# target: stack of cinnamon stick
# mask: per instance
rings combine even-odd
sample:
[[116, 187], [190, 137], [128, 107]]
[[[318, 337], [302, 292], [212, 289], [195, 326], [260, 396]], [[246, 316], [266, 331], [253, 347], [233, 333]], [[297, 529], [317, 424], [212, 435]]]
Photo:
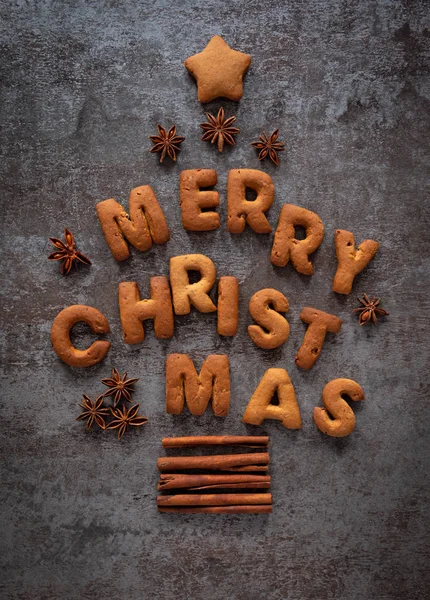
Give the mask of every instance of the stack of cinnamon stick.
[[270, 513], [272, 509], [272, 496], [269, 492], [271, 477], [267, 474], [269, 463], [268, 436], [194, 436], [187, 437], [163, 438], [162, 445], [166, 448], [190, 448], [200, 446], [240, 446], [256, 449], [258, 451], [241, 454], [230, 454], [199, 456], [178, 456], [159, 458], [157, 464], [160, 474], [158, 491], [169, 493], [157, 496], [157, 504], [159, 512], [179, 513]]

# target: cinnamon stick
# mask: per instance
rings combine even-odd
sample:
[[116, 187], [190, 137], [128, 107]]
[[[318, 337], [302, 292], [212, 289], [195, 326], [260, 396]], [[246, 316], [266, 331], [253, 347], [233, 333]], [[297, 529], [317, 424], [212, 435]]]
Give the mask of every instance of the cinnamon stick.
[[196, 507], [172, 506], [166, 507], [162, 506], [158, 506], [158, 511], [164, 513], [183, 514], [206, 513], [229, 514], [247, 514], [270, 513], [272, 512], [272, 507], [271, 503], [266, 505], [248, 505], [214, 506], [202, 506]]
[[270, 488], [270, 484], [264, 483], [254, 483], [256, 484], [248, 483], [232, 483], [230, 484], [216, 484], [203, 486], [192, 488], [188, 488], [187, 492], [188, 491], [199, 491], [218, 490], [222, 489], [235, 490], [258, 489], [264, 489], [266, 490]]
[[169, 472], [177, 470], [198, 470], [202, 469], [213, 470], [243, 471], [268, 470], [269, 455], [266, 451], [265, 453], [257, 453], [230, 455], [196, 456], [174, 457], [165, 457], [157, 459], [157, 466], [160, 472]]
[[197, 490], [201, 489], [220, 488], [224, 487], [231, 488], [270, 488], [271, 476], [261, 475], [224, 474], [220, 475], [208, 474], [197, 475], [179, 474], [160, 474], [160, 479], [158, 485], [158, 490], [183, 489]]
[[189, 436], [187, 437], [170, 437], [161, 439], [163, 447], [189, 447], [215, 445], [237, 445], [255, 447], [268, 446], [269, 442], [269, 436]]
[[268, 469], [268, 465], [249, 465], [247, 466], [240, 466], [232, 468], [227, 468], [221, 470], [225, 471], [239, 473], [246, 472], [267, 471]]
[[272, 495], [269, 493], [246, 493], [242, 494], [238, 493], [224, 494], [180, 494], [160, 496], [157, 497], [157, 506], [215, 506], [238, 505], [263, 505], [272, 503]]

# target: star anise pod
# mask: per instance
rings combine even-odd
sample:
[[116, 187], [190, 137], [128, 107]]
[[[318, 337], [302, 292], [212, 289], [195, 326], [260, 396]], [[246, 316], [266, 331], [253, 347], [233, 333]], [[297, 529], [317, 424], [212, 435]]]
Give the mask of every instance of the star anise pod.
[[277, 165], [279, 164], [278, 153], [285, 150], [285, 144], [277, 140], [279, 133], [279, 129], [277, 129], [269, 136], [265, 132], [259, 136], [259, 141], [252, 142], [251, 145], [256, 148], [260, 150], [257, 158], [261, 161], [268, 155], [273, 162]]
[[73, 235], [66, 227], [64, 231], [65, 238], [65, 242], [56, 238], [49, 238], [51, 242], [58, 250], [51, 253], [47, 258], [51, 260], [63, 260], [62, 273], [65, 275], [69, 273], [73, 264], [77, 267], [78, 262], [91, 266], [91, 261], [86, 256], [76, 249]]
[[174, 161], [176, 161], [176, 152], [181, 150], [179, 146], [186, 138], [181, 136], [176, 136], [176, 126], [171, 127], [168, 132], [160, 125], [158, 125], [159, 136], [150, 136], [150, 139], [154, 145], [150, 150], [150, 153], [161, 152], [160, 163], [162, 163], [167, 153], [168, 156]]
[[114, 418], [106, 427], [106, 429], [118, 429], [118, 439], [120, 440], [124, 434], [128, 426], [140, 426], [148, 422], [147, 418], [137, 414], [138, 412], [139, 404], [137, 404], [128, 409], [124, 406], [120, 408], [111, 408], [111, 412]]
[[370, 298], [365, 294], [363, 294], [363, 298], [358, 298], [356, 299], [363, 305], [353, 310], [354, 314], [355, 312], [359, 313], [359, 326], [363, 325], [366, 323], [371, 322], [376, 325], [378, 317], [388, 316], [389, 314], [386, 310], [382, 309], [379, 305], [381, 300], [374, 297]]
[[127, 371], [121, 376], [117, 369], [113, 367], [111, 377], [102, 379], [101, 382], [110, 388], [110, 389], [103, 394], [103, 396], [114, 396], [114, 406], [115, 408], [122, 398], [128, 402], [132, 402], [131, 392], [135, 391], [132, 387], [138, 380], [137, 378], [127, 379]]
[[218, 152], [222, 152], [225, 142], [230, 145], [235, 146], [235, 141], [233, 136], [238, 134], [241, 130], [239, 128], [230, 126], [237, 120], [235, 116], [225, 119], [224, 109], [221, 106], [216, 117], [207, 111], [206, 114], [208, 121], [199, 125], [205, 132], [201, 139], [204, 141], [209, 141], [213, 144], [217, 141]]
[[95, 421], [101, 429], [106, 429], [106, 425], [104, 417], [110, 414], [109, 408], [103, 406], [104, 397], [100, 396], [93, 402], [87, 395], [83, 395], [83, 403], [78, 405], [83, 408], [83, 412], [78, 416], [76, 420], [86, 420], [86, 429], [90, 429]]

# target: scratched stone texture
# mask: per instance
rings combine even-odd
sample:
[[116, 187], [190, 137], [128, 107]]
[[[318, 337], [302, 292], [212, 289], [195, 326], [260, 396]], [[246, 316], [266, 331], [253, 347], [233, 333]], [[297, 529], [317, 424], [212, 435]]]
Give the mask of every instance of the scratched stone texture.
[[[429, 271], [430, 5], [426, 0], [190, 1], [4, 0], [1, 4], [1, 214], [2, 218], [1, 453], [1, 598], [21, 600], [147, 600], [421, 600], [429, 596], [429, 372], [428, 347]], [[156, 458], [163, 455], [161, 437], [182, 434], [270, 433], [274, 505], [272, 516], [160, 516], [156, 510]], [[138, 281], [143, 298], [148, 296], [149, 276], [167, 273], [170, 256], [200, 252], [214, 260], [219, 275], [235, 275], [240, 281], [240, 323], [237, 337], [220, 339], [214, 315], [177, 316], [173, 340], [158, 341], [149, 322], [145, 342], [134, 347], [123, 343], [117, 299], [118, 281]], [[260, 168], [273, 177], [277, 196], [268, 218], [275, 228], [282, 203], [294, 203], [317, 212], [325, 224], [326, 238], [313, 258], [316, 274], [310, 278], [270, 266], [271, 235], [258, 235], [249, 230], [236, 237], [226, 231], [226, 179], [229, 168]], [[164, 360], [172, 352], [188, 353], [199, 368], [208, 353], [228, 353], [231, 365], [232, 399], [228, 418], [216, 419], [209, 408], [203, 417], [165, 415]], [[168, 220], [172, 240], [143, 254], [132, 249], [130, 259], [117, 264], [107, 247], [95, 211], [96, 202], [113, 197], [127, 207], [129, 190], [144, 183], [152, 186]], [[104, 362], [90, 369], [69, 368], [56, 357], [50, 345], [50, 326], [60, 309], [79, 302], [99, 308], [110, 321], [112, 347]], [[240, 103], [216, 101], [204, 107], [198, 103], [195, 83], [182, 66], [185, 58], [203, 49], [213, 34], [220, 34], [233, 47], [253, 57]], [[112, 366], [140, 378], [134, 398], [151, 421], [142, 429], [127, 434], [119, 444], [113, 432], [88, 432], [75, 420], [82, 394], [99, 395]], [[257, 384], [268, 367], [286, 367], [295, 386], [304, 429], [288, 432], [279, 422], [267, 421], [262, 428], [243, 425], [240, 419]], [[186, 233], [181, 226], [178, 183], [180, 170], [200, 167], [217, 169], [222, 227], [213, 233]], [[340, 441], [320, 434], [311, 420], [313, 407], [320, 404], [323, 386], [335, 377], [351, 377], [363, 386], [367, 399], [355, 408], [358, 426], [352, 435]], [[256, 348], [247, 336], [249, 297], [262, 287], [274, 287], [289, 297], [291, 333], [286, 345], [272, 352]], [[330, 289], [336, 263], [332, 236], [337, 227], [353, 231], [359, 244], [366, 237], [380, 241], [380, 252], [356, 281], [352, 295], [338, 298]], [[345, 321], [340, 334], [328, 336], [320, 360], [310, 372], [300, 372], [293, 363], [305, 330], [298, 313], [307, 305], [339, 315]], [[238, 119], [237, 146], [220, 154], [199, 139], [205, 108], [216, 111], [221, 105]], [[49, 237], [61, 237], [65, 225], [74, 233], [80, 249], [92, 259], [93, 265], [63, 278], [56, 263], [48, 262]], [[159, 164], [148, 140], [158, 124], [173, 125], [187, 138], [176, 164]], [[360, 328], [350, 312], [363, 292], [382, 297], [391, 316], [377, 326]], [[258, 161], [250, 142], [260, 133], [279, 127], [287, 146], [279, 167]], [[73, 339], [82, 348], [94, 338], [85, 328], [78, 327]]]

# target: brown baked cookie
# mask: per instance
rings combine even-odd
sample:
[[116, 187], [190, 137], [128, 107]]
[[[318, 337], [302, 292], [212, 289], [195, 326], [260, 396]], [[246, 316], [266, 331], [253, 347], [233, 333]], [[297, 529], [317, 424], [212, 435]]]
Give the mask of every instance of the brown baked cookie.
[[337, 293], [347, 295], [352, 291], [352, 287], [355, 276], [363, 270], [375, 255], [379, 247], [379, 243], [373, 240], [364, 240], [356, 250], [354, 236], [351, 232], [344, 230], [337, 230], [334, 235], [334, 239], [338, 264], [332, 287], [333, 291]]
[[[271, 207], [274, 199], [274, 186], [270, 176], [262, 171], [253, 169], [234, 169], [229, 171], [227, 185], [228, 213], [227, 228], [230, 233], [242, 233], [247, 223], [256, 233], [269, 233], [273, 230], [264, 213]], [[246, 191], [248, 187], [257, 193], [256, 199], [251, 201], [246, 200]]]
[[220, 226], [220, 218], [218, 213], [214, 211], [201, 210], [219, 206], [219, 195], [217, 191], [203, 190], [202, 192], [201, 188], [207, 188], [216, 185], [217, 181], [217, 171], [210, 169], [183, 170], [180, 175], [180, 200], [182, 215], [182, 223], [185, 230], [196, 231], [208, 231], [216, 229]]
[[219, 335], [226, 336], [232, 336], [236, 335], [238, 327], [239, 307], [238, 309], [239, 297], [239, 285], [236, 277], [228, 276], [224, 276], [219, 279], [218, 286], [218, 314], [217, 331]]
[[327, 332], [334, 333], [338, 333], [342, 324], [342, 320], [336, 316], [313, 308], [306, 307], [300, 312], [300, 319], [309, 325], [305, 334], [302, 345], [298, 352], [295, 360], [295, 364], [302, 369], [311, 369], [320, 355]]
[[138, 285], [134, 282], [123, 282], [119, 284], [118, 289], [120, 316], [123, 331], [124, 339], [127, 344], [136, 344], [142, 342], [145, 336], [143, 321], [149, 319], [154, 319], [154, 331], [157, 338], [162, 339], [168, 339], [172, 337], [174, 332], [174, 322], [172, 301], [169, 282], [169, 278], [162, 276], [150, 277], [150, 289], [151, 299], [147, 299], [141, 300]]
[[240, 100], [243, 94], [243, 85], [242, 80], [244, 75], [251, 63], [251, 56], [234, 50], [219, 36], [214, 36], [203, 51], [186, 59], [184, 65], [197, 81], [199, 102], [205, 103], [220, 97], [224, 97], [234, 101]]
[[[279, 368], [271, 368], [266, 371], [262, 379], [256, 389], [247, 407], [242, 420], [246, 423], [256, 425], [260, 425], [265, 419], [272, 419], [281, 421], [284, 427], [291, 429], [301, 429], [302, 423], [299, 408], [296, 399], [294, 388], [286, 370]], [[270, 404], [276, 392], [279, 403], [278, 405]]]
[[343, 398], [346, 394], [352, 401], [357, 401], [364, 400], [365, 396], [363, 390], [360, 385], [353, 380], [342, 378], [330, 381], [324, 388], [322, 394], [322, 398], [325, 408], [317, 407], [314, 408], [313, 417], [316, 425], [320, 431], [330, 436], [337, 437], [344, 437], [350, 434], [354, 430], [356, 421], [355, 415], [351, 408]]
[[73, 346], [70, 337], [70, 331], [74, 325], [80, 322], [84, 322], [89, 325], [93, 332], [97, 334], [104, 334], [110, 331], [108, 320], [100, 311], [92, 307], [84, 305], [72, 305], [62, 310], [56, 317], [51, 328], [51, 340], [54, 350], [62, 361], [71, 366], [76, 367], [88, 367], [98, 363], [105, 357], [111, 345], [109, 341], [103, 340], [98, 340], [92, 343], [90, 347], [84, 350], [80, 350]]
[[[285, 204], [282, 208], [280, 214], [277, 228], [275, 234], [271, 254], [271, 261], [275, 266], [284, 267], [291, 260], [294, 267], [298, 272], [307, 275], [312, 275], [314, 271], [309, 255], [313, 253], [320, 245], [324, 236], [324, 227], [322, 221], [316, 213], [300, 207], [290, 204]], [[307, 236], [303, 239], [297, 239], [295, 229], [296, 226], [304, 227]]]
[[252, 296], [249, 303], [249, 311], [251, 316], [258, 325], [250, 325], [248, 328], [248, 333], [253, 342], [259, 347], [265, 349], [273, 349], [280, 346], [288, 339], [290, 328], [288, 321], [279, 312], [288, 312], [289, 306], [287, 298], [280, 292], [274, 289], [267, 288], [259, 291]]
[[106, 240], [116, 261], [122, 261], [128, 258], [130, 253], [127, 241], [138, 250], [147, 251], [152, 247], [152, 243], [163, 244], [169, 240], [170, 236], [164, 214], [156, 199], [154, 192], [150, 186], [146, 185], [135, 188], [130, 192], [129, 207], [130, 215], [128, 215], [121, 205], [113, 199], [108, 199], [97, 204], [96, 209]]
[[197, 373], [191, 358], [185, 354], [169, 354], [166, 361], [166, 413], [180, 415], [186, 403], [191, 414], [200, 416], [204, 413], [211, 398], [213, 413], [217, 416], [226, 416], [229, 410], [230, 398], [230, 385], [229, 364], [228, 355], [209, 355], [204, 362], [199, 375]]
[[[170, 281], [172, 290], [174, 310], [176, 315], [181, 315], [190, 314], [191, 304], [199, 311], [204, 313], [217, 311], [217, 309], [208, 294], [216, 280], [216, 269], [214, 264], [207, 256], [200, 254], [190, 254], [170, 258]], [[201, 275], [201, 279], [195, 283], [189, 283], [189, 270], [199, 271]]]

